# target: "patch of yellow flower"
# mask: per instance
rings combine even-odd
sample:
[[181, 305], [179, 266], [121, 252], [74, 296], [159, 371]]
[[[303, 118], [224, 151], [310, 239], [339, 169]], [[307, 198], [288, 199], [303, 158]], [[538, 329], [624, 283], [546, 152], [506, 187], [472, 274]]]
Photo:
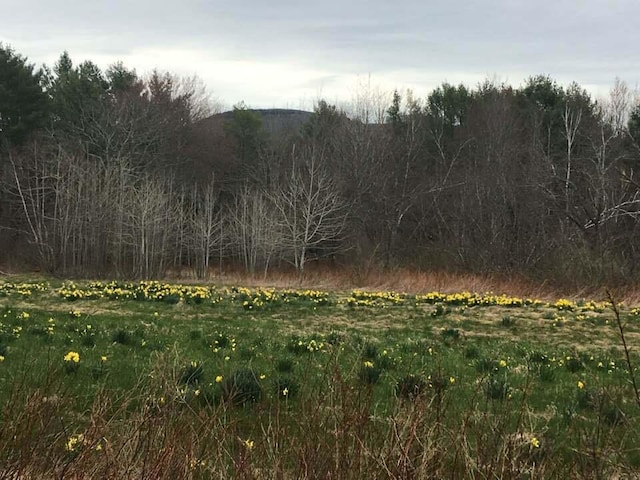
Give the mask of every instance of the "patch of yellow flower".
[[577, 308], [577, 304], [574, 302], [570, 300], [561, 298], [556, 301], [553, 305], [555, 308], [561, 311], [573, 311]]
[[387, 306], [402, 305], [408, 297], [407, 294], [395, 292], [370, 292], [359, 290], [353, 290], [350, 295], [341, 303], [345, 303], [348, 307], [379, 307], [383, 308]]
[[68, 440], [65, 446], [66, 450], [70, 452], [74, 452], [78, 447], [84, 443], [84, 435], [82, 434], [78, 434], [76, 435], [72, 435]]
[[0, 294], [8, 295], [9, 294], [15, 294], [26, 297], [31, 295], [35, 292], [44, 292], [48, 290], [49, 286], [46, 282], [34, 283], [22, 283], [18, 284], [7, 282], [2, 282], [0, 285]]
[[519, 307], [533, 305], [541, 305], [542, 301], [527, 298], [511, 297], [504, 294], [496, 295], [491, 292], [480, 294], [465, 291], [451, 294], [447, 294], [439, 292], [431, 292], [415, 296], [416, 304], [421, 303], [426, 303], [431, 304], [438, 303], [442, 303], [450, 305], [470, 307], [477, 306]]
[[66, 362], [70, 362], [77, 363], [80, 361], [80, 357], [78, 353], [73, 351], [69, 351], [64, 357], [64, 361]]
[[205, 468], [206, 466], [207, 465], [205, 460], [200, 460], [192, 459], [189, 465], [191, 470], [194, 470], [200, 468]]

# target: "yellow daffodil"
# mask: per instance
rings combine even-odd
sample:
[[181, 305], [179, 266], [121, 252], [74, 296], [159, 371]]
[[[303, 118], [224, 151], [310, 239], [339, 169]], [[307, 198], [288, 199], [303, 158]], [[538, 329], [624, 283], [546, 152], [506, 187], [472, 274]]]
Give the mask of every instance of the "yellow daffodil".
[[80, 361], [80, 357], [78, 353], [77, 352], [69, 351], [64, 357], [64, 361], [69, 362], [77, 363]]
[[66, 444], [66, 450], [72, 452], [76, 450], [76, 448], [84, 442], [84, 436], [81, 434], [77, 434], [79, 435], [74, 435], [69, 438]]

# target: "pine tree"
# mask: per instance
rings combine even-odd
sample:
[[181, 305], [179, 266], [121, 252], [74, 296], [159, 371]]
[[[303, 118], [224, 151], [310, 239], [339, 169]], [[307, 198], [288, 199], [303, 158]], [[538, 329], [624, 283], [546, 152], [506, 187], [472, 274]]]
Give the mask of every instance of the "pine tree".
[[0, 140], [3, 145], [18, 145], [24, 142], [33, 131], [44, 126], [48, 117], [49, 106], [47, 97], [41, 86], [42, 74], [41, 70], [34, 71], [34, 66], [27, 63], [27, 59], [16, 53], [9, 47], [0, 44]]

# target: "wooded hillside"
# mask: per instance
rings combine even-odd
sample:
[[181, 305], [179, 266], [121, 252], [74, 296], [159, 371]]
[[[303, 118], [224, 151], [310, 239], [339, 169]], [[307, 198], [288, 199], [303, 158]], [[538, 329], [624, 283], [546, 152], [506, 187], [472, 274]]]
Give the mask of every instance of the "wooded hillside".
[[200, 82], [156, 71], [144, 78], [120, 63], [102, 71], [90, 61], [76, 65], [65, 52], [53, 67], [39, 70], [7, 46], [0, 46], [0, 173], [2, 180], [0, 203], [0, 262], [65, 275], [137, 277], [160, 277], [169, 269], [188, 267], [203, 279], [212, 269], [242, 266], [249, 272], [294, 268], [301, 272], [318, 263], [477, 272], [511, 272], [537, 278], [588, 284], [637, 281], [639, 277], [640, 227], [640, 106], [627, 85], [617, 80], [607, 101], [596, 101], [579, 85], [562, 86], [547, 76], [533, 76], [520, 88], [488, 81], [474, 87], [443, 84], [423, 100], [401, 92], [375, 96], [363, 91], [349, 111], [318, 100], [314, 113], [289, 110], [255, 111], [240, 104], [231, 112], [213, 114]]

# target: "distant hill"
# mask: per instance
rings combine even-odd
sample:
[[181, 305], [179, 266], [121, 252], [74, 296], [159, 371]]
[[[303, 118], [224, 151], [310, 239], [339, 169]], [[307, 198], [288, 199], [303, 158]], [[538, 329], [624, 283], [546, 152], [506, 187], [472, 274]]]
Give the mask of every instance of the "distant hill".
[[[194, 140], [191, 144], [198, 147], [187, 152], [191, 162], [188, 172], [195, 178], [202, 179], [209, 179], [212, 171], [216, 172], [216, 181], [222, 184], [235, 181], [238, 175], [237, 147], [233, 138], [225, 133], [224, 125], [233, 118], [233, 112], [229, 111], [213, 115], [201, 120], [194, 125], [193, 134]], [[261, 116], [263, 126], [267, 133], [274, 138], [284, 138], [297, 135], [301, 129], [315, 114], [307, 111], [288, 109], [250, 109]]]
[[[249, 111], [257, 113], [261, 116], [264, 129], [270, 134], [291, 131], [297, 131], [313, 117], [314, 113], [302, 110], [273, 108], [275, 109], [249, 109]], [[211, 125], [209, 126], [221, 125], [233, 118], [233, 111], [228, 111], [219, 114], [213, 115], [201, 121], [203, 123]]]

